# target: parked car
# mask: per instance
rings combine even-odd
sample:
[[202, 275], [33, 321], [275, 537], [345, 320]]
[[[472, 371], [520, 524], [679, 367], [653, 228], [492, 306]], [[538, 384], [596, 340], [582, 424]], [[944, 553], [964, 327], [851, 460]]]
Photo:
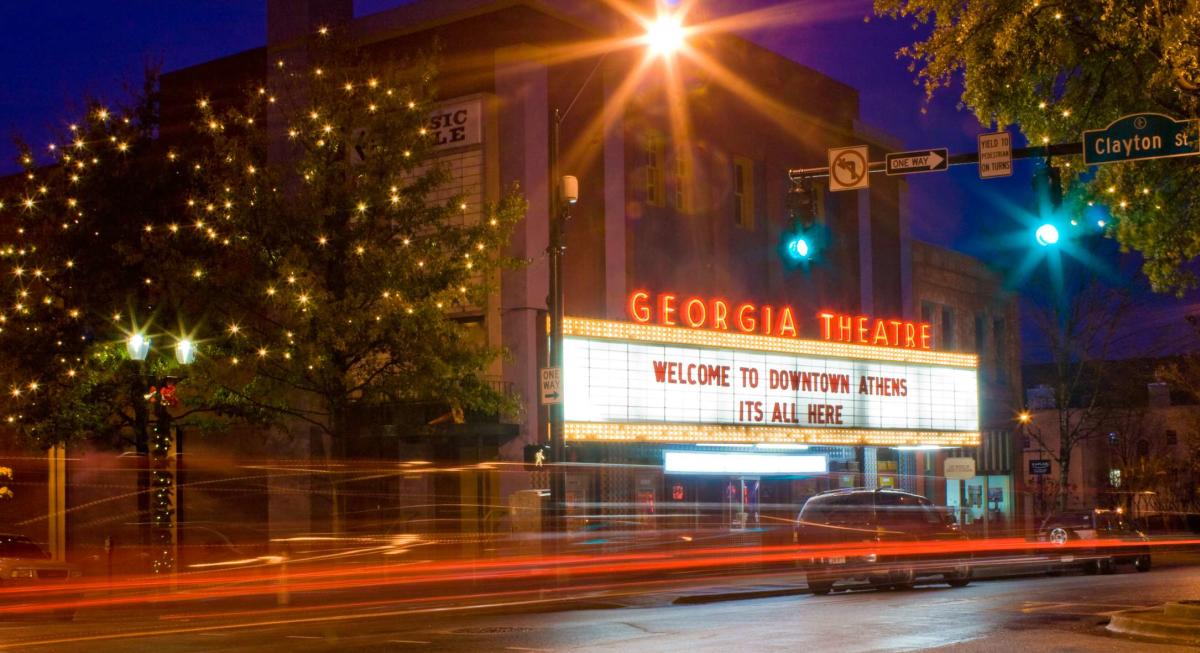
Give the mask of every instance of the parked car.
[[[27, 537], [13, 534], [0, 534], [0, 588], [18, 586], [26, 586], [42, 584], [58, 586], [80, 576], [80, 572], [76, 566], [68, 563], [52, 561], [50, 556], [44, 549]], [[75, 609], [60, 609], [53, 611], [56, 617], [66, 620], [74, 618]]]
[[[795, 542], [806, 546], [841, 545], [850, 550], [881, 543], [960, 541], [968, 539], [950, 518], [924, 497], [907, 492], [889, 489], [840, 489], [825, 492], [809, 498], [800, 511], [795, 531]], [[971, 574], [971, 560], [969, 552], [945, 556], [921, 552], [887, 553], [887, 547], [881, 547], [884, 553], [864, 552], [860, 555], [847, 555], [832, 547], [829, 555], [801, 559], [809, 587], [814, 594], [828, 594], [837, 581], [865, 580], [879, 588], [910, 589], [919, 577], [937, 577], [955, 587], [968, 585]]]
[[[1117, 564], [1132, 564], [1138, 572], [1148, 572], [1151, 567], [1151, 556], [1147, 536], [1130, 526], [1120, 510], [1095, 509], [1066, 511], [1051, 514], [1043, 522], [1038, 531], [1038, 540], [1065, 547], [1059, 561], [1067, 565], [1082, 564], [1084, 570], [1090, 573], [1113, 573]], [[1073, 546], [1067, 549], [1066, 544], [1074, 541], [1087, 541], [1088, 546]]]

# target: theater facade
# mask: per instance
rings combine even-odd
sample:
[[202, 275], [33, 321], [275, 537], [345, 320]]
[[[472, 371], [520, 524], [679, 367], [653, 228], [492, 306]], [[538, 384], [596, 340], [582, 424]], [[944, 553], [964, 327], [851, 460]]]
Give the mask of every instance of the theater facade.
[[836, 487], [900, 485], [895, 475], [865, 473], [865, 452], [890, 454], [978, 446], [980, 437], [977, 355], [933, 350], [931, 325], [903, 319], [826, 311], [805, 314], [786, 304], [766, 305], [720, 298], [637, 291], [628, 296], [626, 321], [568, 318], [564, 326], [563, 400], [569, 460], [577, 464], [566, 476], [568, 510], [582, 518], [590, 506], [611, 504], [621, 484], [629, 490], [624, 502], [638, 518], [682, 516], [744, 528], [791, 517], [805, 496]]

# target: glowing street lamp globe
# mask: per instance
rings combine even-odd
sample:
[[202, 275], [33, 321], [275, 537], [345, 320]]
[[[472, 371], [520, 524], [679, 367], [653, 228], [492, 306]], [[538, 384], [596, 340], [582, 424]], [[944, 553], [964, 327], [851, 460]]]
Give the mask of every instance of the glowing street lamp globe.
[[176, 361], [182, 365], [188, 365], [194, 362], [196, 348], [194, 342], [187, 338], [183, 338], [176, 343], [175, 348]]
[[651, 53], [660, 56], [668, 56], [682, 48], [686, 36], [682, 21], [678, 16], [671, 14], [660, 14], [655, 21], [648, 25], [644, 39]]
[[139, 333], [135, 333], [128, 338], [126, 344], [128, 354], [132, 360], [140, 361], [144, 361], [148, 354], [151, 344], [150, 338], [146, 337]]
[[1059, 240], [1060, 236], [1058, 229], [1052, 224], [1047, 223], [1039, 226], [1035, 233], [1035, 238], [1038, 244], [1044, 247], [1056, 244]]

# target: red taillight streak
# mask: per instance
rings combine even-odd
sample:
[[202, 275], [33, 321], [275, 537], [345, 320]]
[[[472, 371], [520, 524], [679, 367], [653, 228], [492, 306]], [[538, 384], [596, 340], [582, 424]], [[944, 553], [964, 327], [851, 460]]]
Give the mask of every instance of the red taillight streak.
[[[786, 562], [801, 558], [833, 556], [970, 554], [1036, 551], [1040, 553], [1101, 548], [1109, 549], [1200, 544], [1200, 540], [1160, 542], [1097, 540], [1073, 540], [1060, 545], [1007, 538], [1002, 540], [963, 540], [943, 542], [870, 542], [859, 545], [787, 546], [747, 548], [708, 548], [678, 554], [658, 553], [592, 557], [570, 556], [463, 562], [420, 563], [406, 566], [376, 565], [295, 573], [286, 575], [286, 590], [293, 592], [342, 590], [368, 587], [416, 585], [477, 580], [533, 579], [566, 574], [574, 576], [711, 568], [773, 562]], [[274, 567], [271, 574], [208, 576], [174, 579], [177, 584], [196, 588], [184, 594], [146, 594], [74, 600], [55, 603], [28, 603], [5, 607], [8, 612], [28, 612], [52, 609], [129, 605], [143, 603], [164, 603], [273, 594], [283, 589], [283, 578]], [[106, 583], [79, 584], [36, 587], [8, 588], [0, 595], [78, 593], [86, 588], [109, 589]], [[171, 577], [126, 578], [117, 588], [130, 589], [170, 586]], [[243, 587], [206, 589], [202, 587], [235, 582]], [[460, 575], [447, 575], [448, 570], [464, 572]]]

